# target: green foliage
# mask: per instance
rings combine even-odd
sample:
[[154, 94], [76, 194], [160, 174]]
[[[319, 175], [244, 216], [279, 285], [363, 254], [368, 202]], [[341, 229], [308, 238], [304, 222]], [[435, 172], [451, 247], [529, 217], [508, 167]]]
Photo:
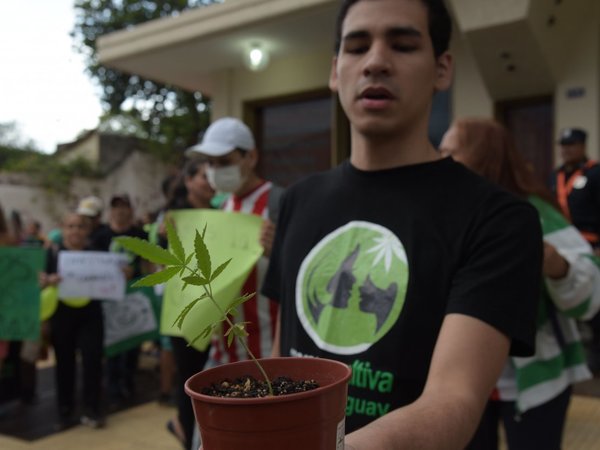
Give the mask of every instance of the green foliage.
[[[102, 175], [92, 166], [90, 162], [82, 158], [78, 158], [66, 163], [61, 162], [51, 155], [30, 151], [31, 152], [23, 151], [23, 154], [17, 157], [9, 158], [0, 166], [3, 170], [28, 174], [43, 188], [52, 193], [64, 195], [68, 194], [71, 183], [75, 177], [92, 178], [98, 178]], [[2, 157], [2, 150], [0, 147], [0, 160]]]
[[43, 159], [44, 155], [37, 151], [32, 141], [27, 141], [23, 138], [16, 122], [0, 122], [0, 170], [9, 170], [16, 165], [23, 164], [23, 161], [40, 158]]
[[22, 138], [15, 122], [0, 123], [0, 170], [8, 172], [25, 173], [50, 193], [59, 194], [63, 196], [68, 195], [73, 177], [96, 178], [101, 176], [87, 160], [80, 158], [66, 163], [58, 161], [54, 156], [37, 151], [31, 141], [27, 141]]
[[10, 146], [6, 146], [0, 145], [0, 170], [9, 170], [16, 165], [21, 164], [21, 161], [26, 160], [33, 158], [37, 158], [39, 154], [35, 151], [26, 149], [15, 148]]
[[72, 34], [76, 47], [86, 58], [87, 72], [102, 89], [101, 99], [105, 110], [109, 116], [126, 113], [143, 126], [148, 138], [157, 142], [155, 151], [167, 155], [173, 155], [173, 149], [186, 148], [195, 143], [199, 132], [209, 125], [209, 101], [199, 93], [190, 93], [174, 87], [137, 76], [128, 74], [100, 65], [97, 59], [97, 40], [100, 36], [159, 18], [177, 15], [184, 10], [221, 2], [221, 0], [77, 0], [74, 5], [76, 13], [76, 20]]
[[[136, 282], [134, 286], [151, 286], [165, 282], [178, 275], [185, 284], [182, 289], [189, 285], [201, 287], [204, 292], [185, 306], [176, 319], [174, 325], [181, 329], [184, 320], [195, 305], [201, 301], [210, 301], [219, 312], [220, 318], [218, 322], [206, 325], [202, 330], [190, 343], [207, 336], [215, 330], [220, 322], [225, 322], [229, 327], [225, 334], [229, 346], [236, 337], [258, 367], [268, 385], [270, 394], [273, 395], [272, 386], [265, 371], [249, 348], [245, 339], [248, 335], [245, 327], [246, 323], [233, 323], [229, 317], [235, 315], [237, 307], [254, 296], [254, 293], [242, 295], [233, 301], [227, 308], [223, 308], [213, 297], [212, 282], [225, 270], [231, 259], [221, 264], [213, 271], [211, 257], [204, 240], [206, 225], [202, 233], [196, 232], [194, 242], [194, 250], [190, 255], [186, 255], [180, 239], [172, 223], [167, 219], [166, 225], [171, 251], [167, 250], [146, 240], [130, 237], [117, 237], [116, 241], [126, 250], [151, 262], [165, 266], [164, 270], [147, 276]], [[189, 265], [195, 258], [196, 266]]]
[[[15, 120], [8, 122], [0, 122], [0, 150], [4, 153], [11, 150], [16, 152], [20, 151], [29, 152], [35, 152], [37, 151], [35, 143], [30, 139], [24, 138], [18, 124]], [[0, 166], [2, 163], [2, 159], [0, 159]]]

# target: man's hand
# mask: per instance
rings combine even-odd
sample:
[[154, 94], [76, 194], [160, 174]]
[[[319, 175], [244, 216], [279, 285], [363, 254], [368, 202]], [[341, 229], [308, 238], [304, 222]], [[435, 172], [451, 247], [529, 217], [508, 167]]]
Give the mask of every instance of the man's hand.
[[134, 268], [128, 265], [122, 267], [122, 270], [127, 280], [131, 280], [133, 278], [134, 272]]
[[548, 243], [544, 242], [543, 272], [543, 275], [555, 280], [564, 278], [567, 274], [569, 269], [569, 263], [557, 251], [555, 247]]
[[425, 389], [419, 399], [409, 405], [396, 409], [365, 426], [347, 435], [345, 439], [345, 450], [396, 450], [437, 449], [441, 448], [454, 449], [464, 448], [477, 427], [485, 405], [508, 356], [510, 340], [498, 330], [475, 318], [458, 314], [448, 314], [445, 318], [436, 344]]
[[43, 272], [41, 273], [40, 273], [38, 277], [39, 283], [41, 288], [44, 288], [51, 285], [55, 286], [59, 284], [61, 280], [61, 277], [57, 274], [48, 274]]
[[271, 253], [274, 238], [275, 234], [275, 224], [268, 219], [263, 221], [260, 232], [259, 241], [261, 245], [264, 249], [264, 256], [269, 257]]

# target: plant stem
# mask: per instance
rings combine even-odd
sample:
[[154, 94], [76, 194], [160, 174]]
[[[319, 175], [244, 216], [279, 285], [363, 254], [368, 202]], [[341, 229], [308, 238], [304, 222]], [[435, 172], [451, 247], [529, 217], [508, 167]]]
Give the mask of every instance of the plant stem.
[[[255, 364], [259, 370], [267, 385], [270, 396], [274, 396], [272, 385], [266, 372], [253, 353], [250, 349], [245, 339], [242, 338], [238, 340], [246, 351], [250, 358]], [[209, 283], [203, 286], [206, 294], [213, 304], [217, 309], [223, 318], [223, 319], [229, 326], [231, 328], [235, 327], [235, 325], [230, 319], [227, 314], [217, 302], [214, 298], [212, 292], [212, 287], [209, 281]], [[193, 270], [186, 265], [185, 267], [194, 275], [198, 275], [197, 270]]]
[[[242, 338], [237, 340], [244, 348], [251, 359], [256, 365], [264, 379], [267, 384], [270, 396], [274, 395], [271, 383], [266, 372], [255, 356], [250, 349], [245, 339]], [[213, 304], [219, 311], [223, 315], [224, 319], [230, 327], [235, 327], [234, 323], [230, 320], [228, 316], [222, 309], [218, 304], [211, 294], [209, 294], [209, 298], [213, 303]]]

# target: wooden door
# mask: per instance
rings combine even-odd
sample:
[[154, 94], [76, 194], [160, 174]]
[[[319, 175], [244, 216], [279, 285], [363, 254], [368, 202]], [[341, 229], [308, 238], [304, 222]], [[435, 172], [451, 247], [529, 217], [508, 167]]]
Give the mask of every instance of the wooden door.
[[245, 104], [245, 113], [255, 132], [259, 154], [258, 173], [265, 178], [282, 186], [288, 186], [308, 174], [329, 169], [332, 164], [332, 118], [334, 103], [331, 93], [327, 89], [294, 96], [266, 100]]
[[554, 124], [553, 102], [551, 97], [541, 97], [543, 98], [523, 99], [497, 103], [496, 112], [497, 119], [505, 125], [513, 134], [518, 149], [533, 166], [537, 173], [546, 183], [555, 165], [553, 148]]

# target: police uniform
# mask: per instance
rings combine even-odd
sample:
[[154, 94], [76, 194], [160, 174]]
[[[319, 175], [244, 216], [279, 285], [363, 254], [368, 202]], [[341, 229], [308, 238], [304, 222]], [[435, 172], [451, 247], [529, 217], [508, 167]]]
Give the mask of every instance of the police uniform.
[[[595, 161], [585, 158], [577, 165], [570, 164], [559, 167], [553, 175], [551, 181], [551, 186], [561, 207], [563, 213], [574, 225], [594, 248], [600, 248], [600, 165]], [[583, 130], [575, 129], [565, 129], [561, 135], [560, 141], [562, 145], [580, 142], [585, 143], [586, 134]]]
[[[555, 171], [551, 179], [551, 187], [554, 192], [564, 214], [573, 224], [594, 249], [600, 249], [600, 164], [584, 157], [578, 164], [564, 164]], [[600, 312], [588, 322], [593, 335], [591, 340], [588, 344], [588, 364], [591, 370], [596, 373], [600, 373]], [[575, 128], [568, 128], [562, 131], [559, 142], [562, 146], [577, 143], [585, 144], [587, 133], [583, 130]]]

